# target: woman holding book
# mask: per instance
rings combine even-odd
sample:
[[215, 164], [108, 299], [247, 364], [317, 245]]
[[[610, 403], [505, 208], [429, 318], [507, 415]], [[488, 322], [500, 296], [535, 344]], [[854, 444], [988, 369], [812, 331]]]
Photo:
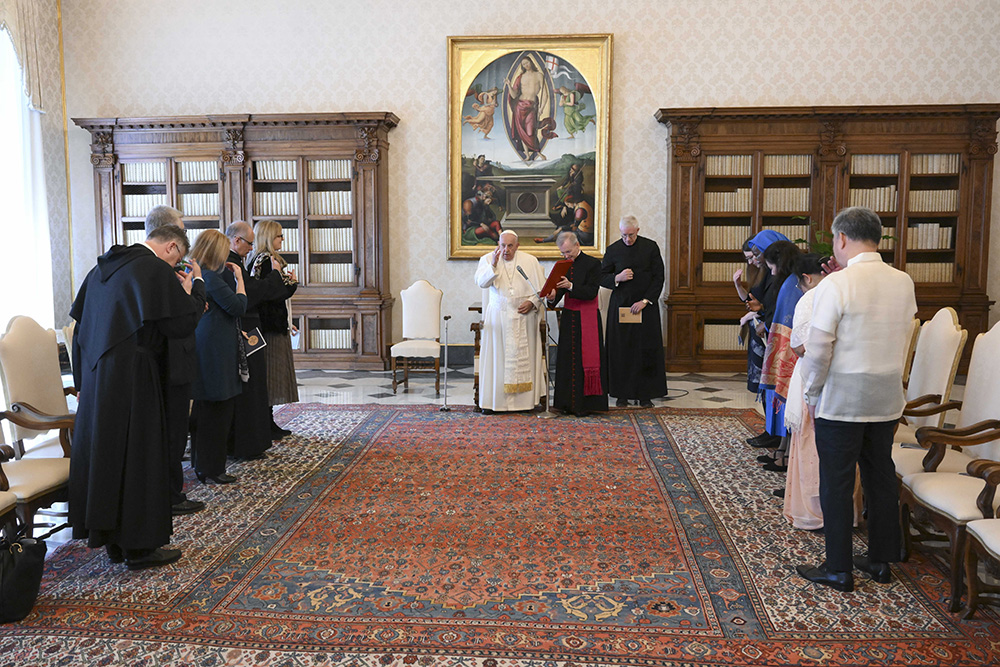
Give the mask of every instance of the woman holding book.
[[236, 482], [236, 477], [226, 474], [227, 444], [233, 427], [235, 400], [248, 376], [246, 359], [239, 319], [246, 311], [247, 299], [242, 272], [238, 266], [226, 262], [230, 248], [229, 238], [217, 230], [207, 230], [198, 235], [190, 256], [201, 265], [206, 289], [208, 309], [197, 324], [196, 336], [199, 373], [192, 389], [193, 398], [192, 465], [199, 480], [204, 484], [210, 480], [220, 485]]
[[[266, 345], [264, 352], [266, 356], [268, 400], [270, 407], [299, 401], [293, 361], [290, 333], [296, 330], [291, 321], [289, 300], [296, 290], [298, 283], [295, 273], [281, 254], [283, 243], [283, 229], [279, 223], [273, 220], [262, 220], [254, 227], [254, 249], [247, 261], [252, 279], [264, 280], [273, 271], [278, 270], [287, 289], [284, 298], [261, 302], [258, 309], [261, 322], [260, 326]], [[279, 439], [290, 434], [290, 430], [280, 427], [274, 420], [272, 411], [271, 420], [271, 439]], [[273, 267], [272, 259], [280, 265], [280, 270]]]

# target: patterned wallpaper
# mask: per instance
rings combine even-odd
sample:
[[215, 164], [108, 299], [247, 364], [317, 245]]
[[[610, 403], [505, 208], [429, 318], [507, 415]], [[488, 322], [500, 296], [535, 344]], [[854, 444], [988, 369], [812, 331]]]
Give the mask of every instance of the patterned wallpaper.
[[[613, 32], [614, 36], [609, 217], [614, 235], [618, 218], [628, 213], [638, 216], [644, 233], [666, 247], [668, 184], [666, 129], [652, 118], [659, 107], [1000, 102], [1000, 3], [996, 0], [596, 0], [509, 0], [501, 4], [430, 0], [356, 2], [352, 0], [149, 0], [125, 3], [109, 0], [77, 0], [63, 4], [68, 116], [73, 117], [165, 115], [205, 113], [388, 110], [400, 116], [401, 125], [390, 133], [391, 292], [395, 294], [420, 277], [446, 289], [443, 312], [452, 314], [451, 342], [470, 342], [468, 304], [479, 299], [472, 261], [448, 261], [447, 93], [447, 35]], [[69, 125], [75, 273], [77, 285], [92, 264], [97, 250], [93, 222], [93, 185], [87, 132]], [[991, 246], [1000, 267], [1000, 229], [994, 229]], [[991, 295], [1000, 297], [1000, 269], [991, 278]], [[996, 188], [994, 221], [1000, 220], [1000, 188]], [[401, 315], [396, 312], [394, 337], [399, 335]]]

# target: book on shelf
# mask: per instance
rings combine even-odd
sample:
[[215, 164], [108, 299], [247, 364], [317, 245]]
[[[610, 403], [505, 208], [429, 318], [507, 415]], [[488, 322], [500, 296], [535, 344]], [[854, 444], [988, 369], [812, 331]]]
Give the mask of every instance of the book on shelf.
[[353, 263], [310, 263], [310, 282], [319, 283], [349, 283], [353, 282], [354, 276]]
[[299, 231], [297, 227], [284, 227], [282, 231], [283, 237], [282, 252], [300, 252], [300, 244]]
[[812, 155], [765, 155], [763, 159], [763, 172], [765, 176], [807, 176], [811, 175], [812, 169]]
[[297, 180], [297, 162], [294, 160], [260, 160], [254, 162], [256, 171], [256, 178], [263, 180]]
[[121, 162], [122, 179], [124, 184], [135, 183], [166, 183], [166, 162], [158, 161], [156, 162]]
[[343, 228], [332, 228], [316, 227], [309, 230], [310, 251], [315, 252], [351, 252], [353, 249], [353, 229], [349, 227]]
[[874, 211], [891, 213], [897, 210], [898, 193], [896, 184], [870, 188], [851, 188], [849, 192], [849, 205], [868, 208]]
[[958, 190], [911, 190], [909, 194], [909, 211], [914, 212], [955, 212], [958, 207]]
[[750, 213], [752, 203], [751, 188], [738, 188], [734, 190], [722, 192], [716, 191], [706, 191], [704, 194], [704, 211], [710, 213], [731, 212]]
[[739, 269], [745, 267], [745, 262], [706, 262], [702, 264], [702, 282], [732, 282], [733, 274]]
[[804, 249], [808, 249], [809, 230], [809, 226], [805, 224], [799, 224], [797, 225], [766, 225], [766, 228], [782, 234], [791, 241], [795, 243], [797, 239], [803, 239], [804, 242], [797, 244]]
[[219, 216], [219, 193], [178, 193], [178, 199], [179, 207], [184, 216]]
[[905, 270], [915, 282], [922, 283], [943, 283], [952, 282], [954, 278], [954, 263], [935, 262], [923, 263], [907, 262]]
[[308, 213], [311, 215], [352, 215], [351, 191], [313, 191], [308, 193]]
[[219, 181], [219, 164], [215, 161], [178, 161], [177, 165], [178, 183], [194, 182]]
[[308, 161], [308, 176], [310, 180], [348, 180], [352, 178], [352, 160], [342, 160], [329, 159], [327, 160], [312, 160]]
[[898, 175], [899, 171], [899, 154], [861, 154], [851, 156], [851, 173], [854, 175]]
[[273, 192], [266, 191], [262, 192], [254, 192], [254, 214], [258, 216], [287, 216], [298, 215], [298, 192]]
[[124, 229], [124, 245], [131, 245], [145, 241], [146, 235], [144, 229]]
[[703, 231], [703, 246], [705, 251], [733, 251], [740, 250], [743, 244], [751, 235], [751, 226], [704, 226]]
[[313, 349], [341, 349], [348, 350], [353, 349], [351, 333], [351, 329], [310, 329], [310, 347]]
[[192, 248], [194, 244], [199, 235], [205, 231], [205, 229], [197, 228], [186, 227], [185, 229], [190, 245], [191, 243]]
[[943, 226], [939, 223], [926, 222], [924, 223], [910, 224], [907, 229], [907, 240], [906, 245], [907, 249], [926, 250], [950, 250], [952, 246], [952, 228], [948, 226]]
[[744, 348], [739, 342], [740, 325], [737, 323], [732, 324], [705, 324], [703, 332], [703, 341], [702, 346], [704, 350], [725, 351], [739, 351]]
[[958, 174], [960, 165], [960, 154], [918, 154], [911, 156], [911, 175]]
[[895, 230], [891, 228], [883, 228], [884, 235], [886, 235], [890, 238], [882, 238], [879, 243], [878, 250], [893, 250], [895, 247], [895, 238], [892, 238], [891, 232], [894, 232]]
[[124, 217], [145, 217], [150, 210], [156, 206], [167, 205], [167, 194], [124, 194], [123, 199]]
[[810, 188], [765, 188], [763, 192], [763, 205], [764, 211], [780, 212], [789, 211], [801, 212], [809, 209]]
[[705, 172], [706, 176], [750, 176], [752, 173], [752, 155], [707, 155], [705, 161]]

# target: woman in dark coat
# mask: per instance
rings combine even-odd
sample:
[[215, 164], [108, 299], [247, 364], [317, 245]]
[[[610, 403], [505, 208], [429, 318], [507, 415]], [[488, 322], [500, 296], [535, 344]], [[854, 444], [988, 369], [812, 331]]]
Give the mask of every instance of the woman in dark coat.
[[199, 373], [191, 391], [194, 399], [193, 414], [192, 463], [199, 481], [206, 484], [208, 479], [220, 484], [233, 483], [237, 478], [225, 473], [227, 444], [234, 420], [235, 397], [242, 391], [242, 374], [246, 374], [246, 361], [238, 318], [245, 313], [247, 301], [242, 274], [238, 267], [225, 261], [229, 253], [229, 239], [215, 229], [201, 232], [190, 255], [201, 264], [208, 300], [208, 309], [199, 322], [196, 332]]
[[[263, 352], [266, 356], [268, 401], [270, 406], [298, 402], [297, 382], [295, 377], [290, 336], [291, 325], [287, 302], [297, 289], [298, 284], [296, 276], [280, 253], [283, 243], [283, 230], [280, 224], [273, 220], [262, 220], [254, 227], [254, 251], [248, 262], [251, 278], [263, 280], [274, 270], [272, 258], [281, 266], [280, 274], [287, 291], [284, 298], [261, 302], [258, 307], [261, 322], [260, 326], [266, 345]], [[271, 415], [271, 437], [276, 439], [289, 435], [290, 431], [279, 426]]]

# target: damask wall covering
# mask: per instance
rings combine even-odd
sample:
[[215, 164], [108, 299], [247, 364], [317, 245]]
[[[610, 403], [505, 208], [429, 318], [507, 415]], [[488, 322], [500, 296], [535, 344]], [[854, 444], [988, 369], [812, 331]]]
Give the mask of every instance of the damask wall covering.
[[[643, 232], [665, 247], [668, 198], [666, 130], [652, 116], [661, 107], [1000, 102], [1000, 0], [650, 0], [551, 0], [510, 0], [500, 3], [442, 0], [387, 1], [319, 0], [145, 0], [141, 2], [62, 0], [67, 112], [71, 118], [248, 112], [255, 113], [385, 110], [396, 113], [402, 122], [390, 135], [391, 290], [394, 295], [420, 277], [446, 289], [442, 312], [452, 314], [451, 343], [470, 343], [468, 304], [478, 299], [472, 261], [448, 261], [447, 88], [447, 35], [614, 33], [609, 217], [613, 224], [628, 212], [639, 218]], [[88, 133], [70, 125], [69, 138], [73, 231], [73, 279], [78, 285], [94, 262], [97, 251]], [[995, 209], [991, 253], [1000, 267], [1000, 211]], [[68, 257], [57, 262], [57, 289], [69, 290]], [[59, 173], [62, 165], [49, 165], [51, 197], [60, 198]], [[990, 295], [1000, 298], [1000, 268], [991, 274]], [[68, 300], [57, 295], [57, 323], [63, 320]], [[61, 221], [65, 241], [65, 209], [52, 217]], [[402, 317], [396, 312], [394, 337], [398, 337]], [[1000, 187], [995, 186], [994, 200], [1000, 209]]]

